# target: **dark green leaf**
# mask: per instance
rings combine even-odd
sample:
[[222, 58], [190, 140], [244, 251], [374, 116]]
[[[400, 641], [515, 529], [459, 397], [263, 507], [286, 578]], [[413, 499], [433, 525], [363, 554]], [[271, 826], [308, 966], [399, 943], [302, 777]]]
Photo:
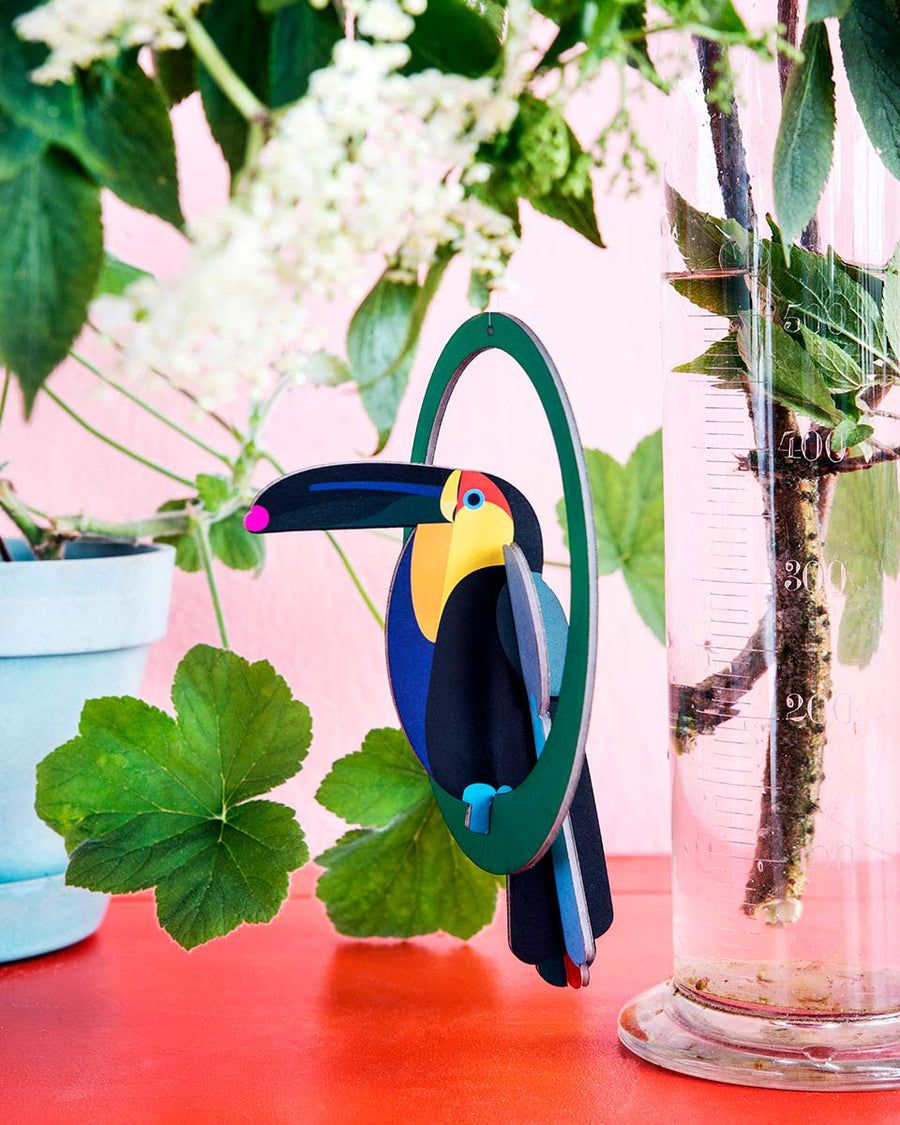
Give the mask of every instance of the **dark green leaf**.
[[[297, 4], [298, 0], [257, 0], [258, 7], [261, 12], [269, 14], [278, 12], [284, 9]], [[307, 0], [299, 0], [300, 3], [305, 4]]]
[[747, 377], [747, 369], [738, 346], [737, 331], [732, 331], [722, 339], [715, 342], [703, 353], [691, 361], [674, 368], [673, 371], [679, 373], [696, 373], [711, 377], [722, 383], [733, 382]]
[[825, 382], [831, 391], [844, 392], [858, 390], [864, 382], [862, 371], [851, 355], [832, 341], [802, 325], [801, 333], [805, 348], [811, 359], [822, 375]]
[[143, 278], [149, 278], [153, 276], [149, 273], [122, 260], [105, 251], [100, 273], [93, 296], [97, 297], [104, 294], [116, 296], [121, 296], [129, 285]]
[[501, 51], [501, 35], [504, 11], [501, 5], [490, 0], [481, 2], [462, 0], [429, 0], [424, 12], [416, 17], [414, 29], [406, 41], [411, 51], [411, 59], [405, 71], [412, 73], [430, 68], [474, 78], [485, 74], [498, 62]]
[[820, 21], [807, 27], [801, 46], [804, 54], [804, 60], [794, 66], [787, 84], [783, 101], [781, 123], [774, 154], [774, 192], [775, 206], [785, 245], [789, 246], [802, 232], [814, 214], [832, 166], [835, 124], [835, 95], [832, 60], [826, 27]]
[[[734, 220], [717, 218], [693, 208], [676, 190], [666, 184], [666, 206], [670, 228], [687, 270], [685, 274], [672, 280], [673, 288], [693, 303], [718, 315], [734, 316], [748, 308], [750, 301], [746, 279], [743, 272], [747, 259], [748, 233]], [[734, 276], [722, 272], [736, 270]]]
[[885, 165], [895, 178], [900, 178], [900, 47], [900, 10], [892, 0], [852, 0], [839, 24], [843, 58], [853, 97], [870, 139]]
[[754, 315], [746, 314], [737, 333], [738, 346], [753, 383], [778, 402], [821, 424], [832, 426], [837, 425], [842, 419], [821, 373], [807, 351], [776, 322]]
[[83, 324], [99, 274], [103, 249], [99, 191], [66, 154], [50, 148], [24, 168], [17, 177], [0, 183], [0, 353], [8, 367], [17, 375], [24, 394], [26, 413], [30, 413], [37, 392], [50, 372], [62, 361]]
[[[270, 37], [270, 19], [260, 13], [254, 0], [213, 0], [202, 12], [203, 25], [235, 72], [263, 102], [268, 102], [268, 60]], [[201, 65], [198, 69], [198, 83], [210, 128], [234, 175], [242, 168], [246, 155], [248, 136], [248, 124], [206, 70]]]
[[352, 937], [375, 936], [403, 938], [439, 931], [468, 939], [491, 920], [495, 911], [498, 878], [477, 868], [460, 851], [441, 818], [426, 775], [400, 730], [384, 729], [370, 732], [360, 751], [336, 762], [316, 796], [323, 805], [352, 823], [362, 823], [368, 827], [349, 832], [315, 861], [328, 869], [319, 879], [317, 893], [337, 930]]
[[784, 249], [776, 227], [772, 241], [762, 240], [759, 245], [759, 275], [764, 302], [774, 305], [779, 321], [794, 334], [803, 325], [847, 351], [869, 380], [876, 373], [875, 357], [883, 353], [885, 346], [883, 321], [877, 305], [866, 286], [854, 280], [830, 250], [821, 255], [796, 246], [791, 250], [790, 266], [785, 261]]
[[900, 244], [899, 242], [885, 271], [883, 287], [883, 313], [887, 337], [895, 355], [900, 357]]
[[209, 535], [212, 552], [219, 560], [232, 569], [261, 572], [265, 557], [264, 536], [250, 534], [244, 526], [243, 519], [247, 509], [243, 508], [224, 519], [214, 522], [210, 528]]
[[78, 736], [53, 752], [38, 766], [37, 813], [63, 837], [70, 855], [68, 883], [119, 894], [156, 885], [159, 922], [187, 949], [227, 932], [243, 922], [267, 922], [287, 895], [289, 872], [309, 858], [303, 835], [290, 809], [272, 802], [251, 800], [298, 772], [311, 738], [310, 714], [265, 661], [251, 665], [232, 653], [199, 645], [190, 650], [177, 669], [172, 693], [178, 719], [129, 697], [91, 700], [83, 707]]
[[184, 221], [180, 209], [174, 143], [168, 112], [156, 84], [136, 65], [125, 72], [111, 67], [86, 77], [84, 95], [84, 128], [85, 146], [91, 157], [90, 170], [101, 182], [127, 203], [158, 216], [180, 228]]
[[[176, 551], [175, 564], [180, 570], [189, 573], [197, 573], [204, 566], [195, 528], [192, 524], [192, 530], [174, 535], [163, 535], [154, 537], [154, 542], [166, 544], [174, 547]], [[187, 498], [164, 502], [157, 510], [159, 512], [184, 511], [190, 502]]]
[[195, 56], [190, 47], [186, 46], [177, 50], [155, 51], [153, 55], [156, 78], [162, 90], [167, 103], [171, 107], [176, 105], [192, 94], [197, 89], [197, 70]]
[[271, 33], [272, 39], [270, 62], [270, 102], [273, 107], [279, 107], [295, 101], [306, 94], [311, 74], [330, 63], [334, 46], [343, 36], [344, 30], [334, 7], [330, 5], [324, 9], [315, 8], [306, 0], [283, 7], [274, 16]]
[[16, 122], [0, 109], [0, 181], [16, 177], [22, 169], [42, 152], [46, 143], [39, 135], [29, 128]]
[[850, 6], [850, 0], [810, 0], [806, 13], [806, 21], [807, 25], [830, 18], [841, 19], [847, 12]]
[[[665, 641], [663, 487], [661, 431], [656, 431], [638, 444], [624, 467], [609, 455], [597, 450], [585, 450], [593, 502], [598, 554], [598, 573], [602, 575], [621, 569], [641, 618], [661, 641]], [[564, 504], [561, 500], [556, 510], [568, 545], [567, 525]]]
[[81, 97], [77, 84], [56, 83], [49, 86], [31, 82], [30, 73], [45, 61], [49, 49], [43, 44], [22, 41], [12, 26], [16, 17], [36, 6], [34, 0], [5, 0], [0, 7], [0, 107], [20, 124], [27, 125], [47, 141], [78, 151], [81, 144], [79, 125], [81, 117]]
[[400, 402], [405, 391], [427, 308], [452, 257], [452, 251], [440, 248], [422, 286], [409, 282], [391, 280], [388, 271], [378, 281], [354, 314], [348, 330], [347, 349], [351, 372], [364, 406], [378, 433], [378, 452], [384, 446], [393, 427]]
[[851, 448], [871, 438], [874, 433], [874, 428], [866, 424], [858, 424], [853, 418], [845, 418], [831, 433], [831, 449], [836, 452]]
[[824, 547], [827, 563], [843, 563], [847, 579], [846, 597], [838, 634], [838, 659], [844, 664], [866, 667], [878, 650], [883, 626], [884, 606], [884, 577], [897, 578], [900, 559], [900, 495], [898, 491], [896, 462], [886, 462], [853, 472], [838, 474]]

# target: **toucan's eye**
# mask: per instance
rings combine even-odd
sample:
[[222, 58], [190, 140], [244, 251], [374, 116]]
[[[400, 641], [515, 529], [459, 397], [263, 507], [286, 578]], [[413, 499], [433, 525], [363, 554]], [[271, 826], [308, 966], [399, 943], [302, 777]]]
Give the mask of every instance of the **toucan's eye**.
[[483, 492], [478, 489], [473, 488], [466, 491], [463, 497], [463, 503], [466, 508], [476, 510], [483, 506], [485, 499]]

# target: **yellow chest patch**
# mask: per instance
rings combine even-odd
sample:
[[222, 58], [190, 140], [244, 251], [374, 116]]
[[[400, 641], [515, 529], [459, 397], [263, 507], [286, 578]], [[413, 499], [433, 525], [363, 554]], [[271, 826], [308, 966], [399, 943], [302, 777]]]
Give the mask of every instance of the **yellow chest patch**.
[[456, 514], [453, 523], [420, 525], [416, 530], [412, 551], [411, 567], [412, 601], [417, 622], [423, 634], [433, 643], [436, 638], [441, 616], [447, 601], [457, 584], [468, 575], [482, 568], [504, 564], [503, 547], [513, 541], [514, 530], [512, 518], [496, 504], [486, 503], [476, 510], [460, 509]]

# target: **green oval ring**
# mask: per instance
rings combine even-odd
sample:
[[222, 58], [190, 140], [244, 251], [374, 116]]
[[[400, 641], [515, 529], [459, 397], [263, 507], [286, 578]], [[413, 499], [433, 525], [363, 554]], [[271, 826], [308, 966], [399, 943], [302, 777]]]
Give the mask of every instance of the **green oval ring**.
[[584, 455], [571, 408], [557, 370], [542, 343], [526, 325], [512, 316], [485, 312], [468, 320], [454, 333], [442, 351], [430, 379], [420, 411], [411, 456], [413, 462], [431, 465], [448, 403], [461, 375], [478, 354], [494, 348], [518, 362], [537, 392], [555, 442], [566, 505], [571, 566], [570, 621], [566, 657], [559, 700], [546, 746], [526, 779], [511, 793], [498, 795], [492, 804], [490, 832], [482, 836], [465, 828], [466, 804], [430, 779], [442, 815], [461, 849], [477, 866], [496, 874], [510, 874], [532, 866], [545, 854], [559, 830], [574, 795], [583, 765], [594, 683], [597, 625], [597, 564], [592, 502]]

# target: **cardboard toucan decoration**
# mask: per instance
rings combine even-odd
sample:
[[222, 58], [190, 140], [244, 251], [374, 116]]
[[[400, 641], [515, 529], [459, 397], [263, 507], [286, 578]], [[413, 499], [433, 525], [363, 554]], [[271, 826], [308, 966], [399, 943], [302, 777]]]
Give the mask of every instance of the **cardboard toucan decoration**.
[[[465, 322], [450, 339], [436, 364], [421, 410], [410, 463], [366, 462], [322, 466], [288, 474], [262, 490], [244, 521], [251, 532], [363, 528], [404, 528], [407, 536], [394, 573], [386, 617], [387, 670], [399, 719], [415, 754], [428, 773], [441, 813], [463, 852], [482, 869], [507, 875], [510, 949], [553, 985], [587, 985], [597, 939], [612, 923], [612, 908], [601, 835], [584, 751], [594, 676], [596, 637], [596, 549], [592, 505], [582, 449], [560, 377], [541, 343], [523, 323], [509, 316], [484, 313]], [[571, 624], [543, 576], [542, 530], [527, 498], [508, 481], [476, 469], [442, 468], [431, 463], [447, 403], [460, 375], [477, 354], [495, 347], [517, 360], [539, 395], [555, 441], [564, 488], [571, 558]]]

